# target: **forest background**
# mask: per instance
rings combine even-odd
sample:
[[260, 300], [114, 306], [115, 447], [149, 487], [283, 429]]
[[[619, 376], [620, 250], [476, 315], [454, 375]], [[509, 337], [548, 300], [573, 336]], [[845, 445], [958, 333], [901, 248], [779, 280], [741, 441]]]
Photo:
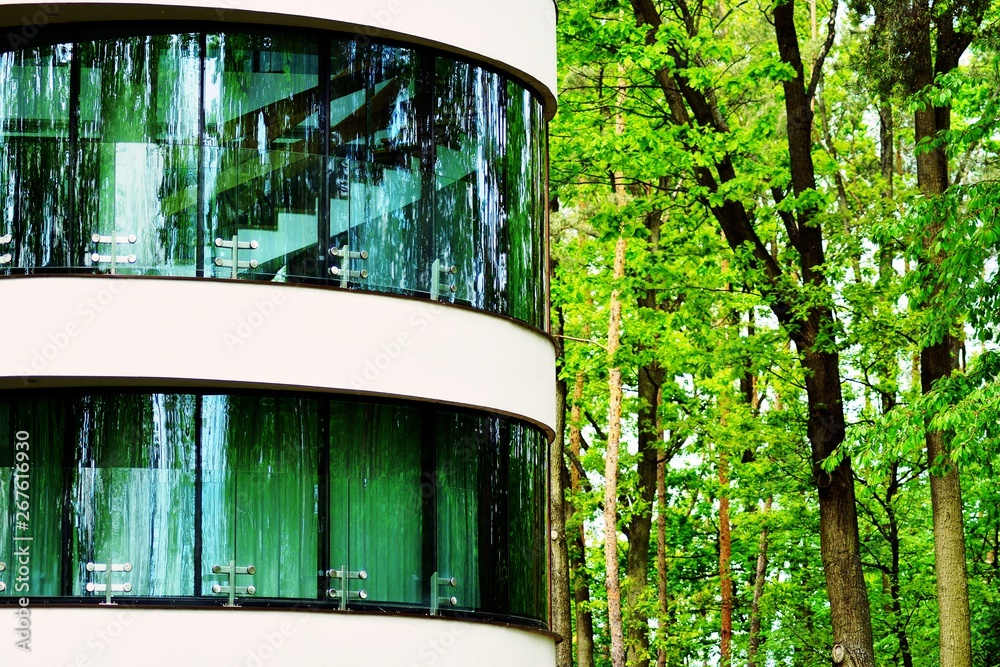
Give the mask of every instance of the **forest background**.
[[558, 645], [558, 667], [681, 665], [983, 667], [1000, 664], [1000, 277], [1000, 1], [923, 0], [567, 0], [559, 4], [560, 108], [550, 128], [552, 329], [559, 347], [559, 413], [563, 419], [551, 457], [552, 629], [567, 639]]

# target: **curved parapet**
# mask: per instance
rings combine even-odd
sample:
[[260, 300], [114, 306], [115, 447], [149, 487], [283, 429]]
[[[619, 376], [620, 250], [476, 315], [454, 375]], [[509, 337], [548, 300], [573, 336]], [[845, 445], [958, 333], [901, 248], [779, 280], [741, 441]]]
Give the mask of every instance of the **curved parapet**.
[[16, 323], [0, 336], [5, 353], [0, 356], [0, 388], [91, 386], [98, 377], [102, 385], [133, 386], [243, 387], [260, 390], [295, 390], [366, 394], [436, 402], [512, 415], [540, 426], [549, 434], [554, 433], [554, 347], [545, 335], [510, 320], [422, 300], [331, 289], [235, 282], [142, 278], [30, 277], [0, 280], [0, 298]]
[[[127, 606], [84, 609], [31, 608], [32, 652], [25, 664], [123, 666], [136, 664], [135, 656], [142, 655], [141, 664], [151, 667], [172, 667], [183, 664], [258, 666], [276, 667], [326, 664], [461, 667], [474, 664], [484, 667], [543, 667], [554, 664], [554, 642], [544, 634], [480, 624], [444, 620], [353, 615], [330, 616], [305, 612], [260, 611], [241, 614], [223, 614], [186, 609], [136, 611]], [[0, 657], [4, 664], [21, 664], [18, 660], [26, 654], [16, 651], [13, 640], [0, 645]], [[150, 646], [161, 646], [152, 652]]]
[[472, 2], [461, 0], [436, 0], [432, 3], [409, 0], [356, 0], [349, 3], [306, 0], [294, 3], [275, 3], [268, 0], [182, 0], [170, 3], [129, 0], [98, 2], [86, 0], [64, 0], [57, 3], [5, 2], [0, 6], [0, 25], [10, 26], [2, 47], [17, 47], [37, 37], [40, 31], [53, 24], [104, 21], [194, 20], [317, 28], [354, 34], [358, 39], [387, 38], [440, 49], [487, 63], [511, 74], [531, 85], [544, 100], [548, 116], [555, 112], [556, 80], [556, 55], [555, 32], [557, 9], [553, 0], [495, 0]]

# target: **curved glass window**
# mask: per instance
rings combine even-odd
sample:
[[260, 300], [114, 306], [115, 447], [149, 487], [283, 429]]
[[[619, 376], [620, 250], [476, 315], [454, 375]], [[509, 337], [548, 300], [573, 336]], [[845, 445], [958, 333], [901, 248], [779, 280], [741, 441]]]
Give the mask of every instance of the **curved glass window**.
[[306, 283], [415, 296], [466, 305], [545, 326], [544, 191], [545, 124], [540, 103], [521, 85], [487, 69], [425, 50], [343, 39], [323, 33], [267, 32], [251, 28], [214, 33], [129, 34], [82, 40], [70, 32], [60, 43], [0, 52], [0, 274], [67, 273], [175, 276]]
[[[186, 598], [205, 604], [253, 606], [282, 604], [498, 617], [540, 625], [547, 619], [546, 556], [546, 439], [537, 428], [509, 419], [424, 405], [331, 400], [297, 396], [125, 393], [0, 399], [0, 486], [8, 499], [20, 488], [29, 504], [26, 517], [13, 502], [0, 505], [0, 579], [2, 597], [45, 597], [96, 603], [119, 597], [148, 603]], [[16, 555], [26, 536], [31, 536], [28, 570], [19, 573]]]

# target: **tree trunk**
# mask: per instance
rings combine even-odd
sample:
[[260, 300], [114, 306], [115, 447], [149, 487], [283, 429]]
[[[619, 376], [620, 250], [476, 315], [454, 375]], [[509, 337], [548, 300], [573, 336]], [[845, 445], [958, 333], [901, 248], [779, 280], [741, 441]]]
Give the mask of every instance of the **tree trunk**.
[[[972, 667], [970, 612], [964, 537], [961, 485], [957, 466], [949, 462], [949, 433], [927, 430], [926, 437], [928, 464], [933, 467], [943, 460], [943, 474], [932, 469], [930, 477], [939, 619], [940, 667]], [[936, 380], [949, 374], [954, 368], [955, 357], [950, 346], [955, 340], [948, 335], [941, 343], [923, 348], [921, 356], [921, 376], [923, 391], [927, 393]]]
[[894, 630], [899, 646], [899, 651], [904, 667], [913, 667], [913, 658], [906, 631], [906, 623], [904, 619], [902, 606], [900, 580], [900, 547], [899, 526], [893, 505], [894, 498], [899, 490], [898, 463], [894, 463], [891, 468], [888, 488], [886, 494], [885, 510], [887, 514], [888, 522], [886, 531], [890, 547], [891, 559], [889, 578], [889, 588]]
[[[569, 557], [566, 530], [567, 503], [565, 497], [568, 474], [564, 456], [567, 383], [561, 379], [557, 381], [557, 402], [555, 438], [549, 452], [550, 533], [550, 626], [552, 631], [562, 638], [556, 645], [556, 667], [572, 667], [572, 636]], [[557, 354], [562, 357], [562, 340], [559, 336], [563, 329], [562, 311], [558, 308], [553, 325], [553, 333], [557, 342]]]
[[[931, 490], [935, 555], [935, 571], [938, 596], [940, 667], [971, 667], [971, 631], [965, 551], [961, 487], [958, 469], [950, 460], [950, 433], [927, 428], [925, 438], [929, 465], [935, 468], [931, 471]], [[926, 6], [917, 17], [917, 29], [911, 32], [913, 43], [914, 83], [918, 90], [933, 83], [935, 75], [946, 73], [955, 68], [967, 45], [964, 37], [954, 31], [950, 16], [932, 17]], [[937, 381], [950, 375], [957, 367], [958, 340], [949, 332], [953, 327], [947, 326], [948, 332], [941, 339], [924, 345], [920, 354], [920, 376], [922, 392], [929, 393]], [[948, 188], [948, 160], [945, 146], [916, 151], [918, 186], [926, 198], [939, 198]], [[915, 146], [950, 129], [950, 106], [928, 107], [915, 111], [914, 120]], [[935, 246], [943, 227], [943, 221], [934, 221], [923, 230], [925, 261], [937, 266], [946, 258]], [[936, 44], [932, 47], [931, 28], [932, 20], [937, 26]], [[940, 291], [933, 285], [931, 299]], [[933, 62], [932, 50], [937, 53], [937, 64]]]
[[606, 581], [609, 631], [611, 642], [611, 667], [625, 667], [625, 654], [621, 605], [621, 592], [618, 555], [617, 503], [619, 452], [621, 433], [622, 395], [622, 376], [620, 367], [615, 359], [619, 346], [622, 307], [619, 288], [624, 276], [626, 239], [620, 234], [616, 243], [611, 295], [607, 350], [609, 363], [609, 404], [608, 437], [605, 461], [605, 485], [603, 503], [604, 533], [604, 552], [606, 564]]
[[[664, 380], [664, 372], [655, 360], [638, 369], [638, 393], [639, 401], [637, 448], [638, 504], [642, 511], [634, 512], [630, 521], [623, 528], [628, 540], [626, 563], [627, 620], [626, 627], [626, 659], [629, 667], [650, 667], [649, 636], [649, 623], [644, 613], [635, 613], [644, 606], [640, 604], [645, 596], [648, 582], [653, 502], [656, 490], [657, 463], [662, 451], [658, 416], [660, 401], [660, 388]], [[648, 246], [655, 251], [659, 243], [662, 213], [656, 209], [645, 215], [645, 225], [649, 233]], [[637, 307], [655, 310], [661, 307], [654, 289], [646, 289], [638, 299]], [[645, 341], [646, 346], [651, 345], [653, 341]]]
[[[813, 306], [793, 336], [805, 373], [809, 414], [807, 425], [820, 507], [820, 541], [834, 636], [833, 658], [838, 663], [848, 659], [856, 667], [874, 667], [874, 649], [869, 603], [861, 562], [854, 479], [850, 460], [845, 457], [829, 474], [822, 469], [823, 464], [836, 450], [844, 439], [845, 427], [838, 352], [817, 348], [816, 342], [833, 327], [833, 313], [826, 303]], [[807, 85], [800, 53], [794, 18], [794, 2], [789, 0], [774, 7], [775, 34], [781, 59], [792, 67], [796, 76], [783, 82], [787, 119], [788, 143], [793, 193], [799, 197], [816, 188], [812, 149], [813, 115], [811, 105], [818, 70], [814, 70]], [[821, 289], [825, 281], [822, 271], [825, 262], [822, 229], [814, 220], [815, 208], [803, 207], [793, 228], [798, 240], [803, 285]], [[828, 38], [832, 40], [834, 23], [830, 20]]]
[[721, 598], [720, 663], [721, 667], [731, 667], [732, 660], [731, 647], [733, 629], [732, 625], [733, 603], [733, 586], [730, 562], [732, 551], [731, 531], [729, 515], [729, 493], [728, 462], [725, 454], [719, 451], [718, 476], [720, 486], [719, 509], [719, 565]]
[[[845, 425], [838, 352], [816, 345], [836, 331], [831, 303], [815, 303], [802, 315], [797, 292], [788, 290], [789, 278], [758, 236], [751, 215], [742, 203], [725, 197], [720, 203], [706, 202], [732, 248], [750, 258], [761, 277], [754, 286], [767, 296], [776, 317], [795, 344], [805, 373], [808, 414], [807, 429], [820, 507], [820, 543], [834, 635], [834, 657], [843, 661], [847, 655], [855, 667], [874, 667], [874, 651], [868, 598], [861, 562], [853, 476], [850, 461], [846, 458], [829, 474], [821, 466], [837, 449], [844, 438]], [[794, 196], [803, 197], [816, 189], [815, 170], [812, 159], [813, 97], [825, 56], [822, 49], [807, 82], [803, 67], [795, 25], [793, 0], [774, 4], [773, 16], [779, 55], [795, 74], [783, 81], [790, 177]], [[684, 69], [693, 64], [687, 54], [657, 36], [662, 20], [652, 0], [630, 0], [639, 22], [649, 26], [645, 40], [651, 47], [664, 45], [676, 68], [663, 68], [654, 73], [665, 97], [671, 121], [679, 125], [696, 125], [721, 134], [730, 132], [726, 120], [711, 96], [687, 79]], [[814, 206], [803, 204], [793, 213], [781, 214], [790, 249], [798, 251], [801, 286], [814, 295], [825, 292], [823, 231]], [[723, 154], [711, 167], [694, 167], [697, 182], [713, 194], [738, 177], [732, 157]], [[823, 49], [828, 50], [833, 42], [837, 3], [832, 5]]]
[[[594, 633], [586, 566], [585, 526], [581, 520], [574, 536], [574, 548], [571, 552], [571, 568], [576, 575], [573, 579], [573, 591], [576, 625], [576, 641], [577, 667], [594, 667]], [[579, 460], [581, 453], [581, 404], [584, 392], [585, 378], [583, 372], [578, 372], [575, 379], [572, 404], [570, 411], [570, 451]], [[570, 488], [575, 496], [582, 492], [581, 478], [575, 466], [570, 466]]]
[[665, 479], [666, 459], [658, 460], [657, 472], [657, 584], [659, 619], [657, 637], [661, 645], [657, 654], [657, 667], [666, 667], [666, 649], [662, 645], [664, 643], [668, 624], [667, 620], [668, 602], [666, 555], [666, 488]]
[[626, 610], [631, 620], [627, 625], [626, 659], [630, 667], [648, 667], [650, 661], [648, 620], [644, 614], [635, 614], [632, 610], [638, 610], [648, 582], [649, 562], [652, 522], [652, 508], [656, 490], [657, 462], [660, 453], [657, 420], [659, 401], [659, 388], [664, 373], [655, 362], [639, 369], [638, 392], [641, 405], [639, 409], [638, 458], [637, 466], [638, 480], [638, 503], [643, 510], [635, 513], [623, 529], [629, 539], [626, 558], [627, 596]]
[[[751, 606], [747, 659], [747, 667], [759, 667], [757, 656], [761, 642], [761, 619], [760, 604], [766, 579], [768, 556], [768, 532], [766, 526], [761, 530], [755, 574], [754, 591]], [[767, 498], [761, 514], [766, 522], [766, 516], [770, 511], [772, 503], [772, 498]]]

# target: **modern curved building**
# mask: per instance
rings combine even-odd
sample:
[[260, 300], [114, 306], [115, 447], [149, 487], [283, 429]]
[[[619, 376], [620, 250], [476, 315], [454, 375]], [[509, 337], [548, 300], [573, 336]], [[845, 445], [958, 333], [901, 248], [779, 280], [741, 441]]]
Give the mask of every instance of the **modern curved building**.
[[0, 0], [0, 332], [0, 619], [0, 664], [53, 666], [120, 665], [552, 665], [556, 638], [548, 630], [547, 447], [554, 429], [554, 347], [547, 333], [546, 124], [555, 109], [555, 6], [553, 0], [357, 0], [346, 2], [247, 0], [80, 1], [40, 4]]

